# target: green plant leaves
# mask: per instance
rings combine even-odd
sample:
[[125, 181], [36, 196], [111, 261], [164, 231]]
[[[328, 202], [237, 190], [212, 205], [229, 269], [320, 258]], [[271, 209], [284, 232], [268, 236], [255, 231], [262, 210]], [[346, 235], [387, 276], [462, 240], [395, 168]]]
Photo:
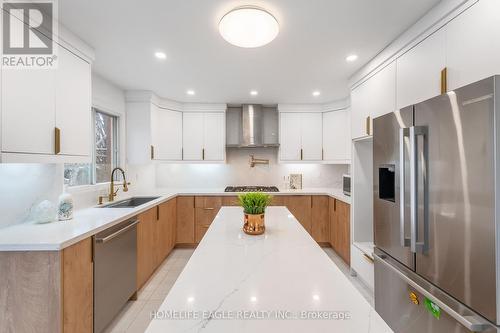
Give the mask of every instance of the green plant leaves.
[[239, 202], [243, 209], [246, 214], [263, 214], [266, 208], [270, 203], [272, 199], [271, 195], [263, 193], [257, 193], [252, 192], [238, 195]]

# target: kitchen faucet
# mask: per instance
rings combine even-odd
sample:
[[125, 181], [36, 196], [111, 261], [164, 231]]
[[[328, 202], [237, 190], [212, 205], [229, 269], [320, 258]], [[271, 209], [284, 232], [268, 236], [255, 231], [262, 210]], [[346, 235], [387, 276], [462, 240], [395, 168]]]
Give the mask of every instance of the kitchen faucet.
[[[112, 171], [111, 173], [110, 186], [108, 197], [108, 201], [110, 202], [114, 201], [114, 197], [116, 196], [119, 189], [117, 187], [116, 192], [114, 188], [116, 186], [114, 183], [114, 175], [117, 170], [121, 172], [122, 173], [123, 181], [123, 191], [126, 192], [128, 191], [128, 185], [130, 185], [130, 182], [127, 182], [126, 179], [125, 173], [123, 169], [119, 167], [115, 167]], [[99, 204], [103, 203], [104, 196], [99, 196]]]

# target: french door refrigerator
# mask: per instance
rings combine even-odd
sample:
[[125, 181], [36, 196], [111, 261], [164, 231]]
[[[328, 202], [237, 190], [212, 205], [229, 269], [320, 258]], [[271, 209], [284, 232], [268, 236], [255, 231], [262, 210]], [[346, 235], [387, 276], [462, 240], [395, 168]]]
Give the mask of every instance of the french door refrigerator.
[[500, 214], [500, 76], [483, 80], [429, 100], [374, 119], [373, 131], [375, 274], [375, 308], [395, 332], [411, 333], [416, 332], [499, 332], [500, 316]]

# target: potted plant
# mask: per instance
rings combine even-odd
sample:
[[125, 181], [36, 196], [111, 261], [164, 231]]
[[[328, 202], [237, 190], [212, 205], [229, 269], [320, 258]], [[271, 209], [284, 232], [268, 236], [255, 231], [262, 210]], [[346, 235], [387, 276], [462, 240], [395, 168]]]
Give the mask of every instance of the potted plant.
[[271, 203], [272, 197], [268, 194], [262, 193], [245, 193], [238, 196], [240, 205], [244, 208], [244, 224], [243, 229], [245, 233], [252, 235], [258, 235], [264, 233], [265, 229], [264, 219], [264, 215], [266, 207]]

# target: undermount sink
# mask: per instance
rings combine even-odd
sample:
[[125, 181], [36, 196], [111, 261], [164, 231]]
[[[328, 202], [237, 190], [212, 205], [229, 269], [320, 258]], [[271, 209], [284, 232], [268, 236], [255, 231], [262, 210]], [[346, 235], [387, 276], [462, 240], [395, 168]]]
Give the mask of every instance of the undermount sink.
[[100, 206], [100, 208], [132, 208], [137, 207], [154, 200], [160, 198], [158, 197], [133, 197], [128, 199], [127, 199], [115, 202], [115, 203], [108, 204], [106, 205]]

